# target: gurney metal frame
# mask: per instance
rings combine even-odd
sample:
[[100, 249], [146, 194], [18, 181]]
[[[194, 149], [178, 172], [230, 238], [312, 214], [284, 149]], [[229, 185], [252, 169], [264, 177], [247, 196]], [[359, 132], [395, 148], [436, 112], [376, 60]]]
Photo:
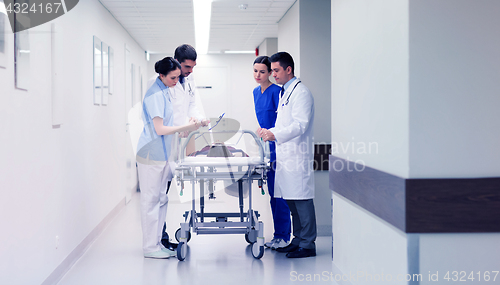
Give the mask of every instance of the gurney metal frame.
[[[252, 254], [254, 258], [260, 259], [264, 253], [264, 227], [263, 222], [258, 220], [259, 216], [258, 212], [252, 209], [252, 182], [256, 179], [261, 187], [266, 180], [269, 164], [265, 157], [265, 151], [261, 141], [254, 132], [246, 130], [242, 130], [240, 135], [249, 134], [252, 136], [259, 147], [260, 160], [256, 163], [250, 163], [247, 165], [237, 165], [231, 164], [230, 158], [226, 159], [226, 164], [219, 167], [238, 166], [238, 172], [218, 172], [214, 164], [204, 165], [200, 164], [196, 165], [185, 163], [185, 154], [187, 145], [193, 136], [200, 134], [200, 131], [190, 133], [178, 154], [176, 173], [178, 182], [181, 186], [181, 192], [184, 188], [184, 182], [189, 181], [192, 185], [192, 209], [184, 214], [184, 221], [176, 232], [175, 236], [179, 244], [177, 248], [177, 256], [180, 261], [185, 260], [187, 253], [187, 243], [191, 237], [190, 229], [197, 234], [245, 234], [245, 238], [248, 243], [252, 244]], [[208, 182], [209, 186], [213, 188], [216, 180], [230, 180], [235, 181], [235, 176], [239, 177], [237, 181], [238, 185], [239, 199], [239, 213], [205, 213], [204, 208], [205, 184]], [[248, 183], [249, 188], [248, 199], [248, 211], [244, 213], [243, 183]], [[199, 182], [200, 190], [200, 212], [196, 212], [196, 194], [195, 185]], [[227, 133], [236, 131], [209, 131], [201, 133]], [[229, 221], [230, 218], [239, 218], [239, 221]], [[247, 171], [242, 170], [243, 166], [249, 166]], [[206, 221], [205, 218], [216, 218], [211, 221]], [[177, 142], [181, 141], [176, 136]]]

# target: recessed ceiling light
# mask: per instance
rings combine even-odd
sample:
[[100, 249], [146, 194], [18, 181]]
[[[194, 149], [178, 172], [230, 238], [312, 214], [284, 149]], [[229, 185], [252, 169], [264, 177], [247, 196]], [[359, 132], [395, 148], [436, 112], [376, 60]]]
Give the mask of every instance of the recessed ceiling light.
[[210, 29], [211, 10], [212, 4], [212, 0], [193, 0], [194, 21], [195, 29], [195, 35], [196, 49], [199, 54], [207, 54], [208, 50]]
[[239, 51], [228, 50], [224, 51], [224, 53], [229, 54], [252, 54], [256, 52], [254, 51]]

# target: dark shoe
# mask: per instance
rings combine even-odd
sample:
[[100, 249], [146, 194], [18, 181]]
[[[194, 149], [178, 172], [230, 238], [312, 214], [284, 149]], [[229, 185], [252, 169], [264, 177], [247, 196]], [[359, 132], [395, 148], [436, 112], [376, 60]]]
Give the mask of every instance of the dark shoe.
[[178, 245], [177, 243], [173, 243], [171, 242], [167, 239], [162, 239], [161, 242], [165, 248], [172, 250], [176, 250]]
[[291, 258], [302, 258], [307, 257], [316, 256], [316, 250], [314, 249], [307, 249], [299, 247], [298, 249], [292, 252], [287, 253], [286, 256], [286, 257]]
[[296, 250], [300, 247], [299, 246], [291, 243], [287, 246], [282, 248], [277, 248], [276, 251], [279, 252], [291, 252]]

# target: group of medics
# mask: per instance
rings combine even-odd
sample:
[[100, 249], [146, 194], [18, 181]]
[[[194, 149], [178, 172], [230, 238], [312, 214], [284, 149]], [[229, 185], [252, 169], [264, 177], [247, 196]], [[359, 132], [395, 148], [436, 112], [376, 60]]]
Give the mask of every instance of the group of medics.
[[[265, 244], [269, 248], [285, 253], [288, 258], [297, 258], [315, 256], [316, 223], [314, 206], [313, 143], [314, 102], [311, 92], [294, 74], [294, 60], [287, 52], [279, 52], [270, 57], [260, 56], [254, 62], [254, 78], [259, 85], [253, 91], [256, 115], [260, 126], [256, 133], [264, 140], [270, 142], [272, 168], [268, 173], [268, 190], [271, 197], [271, 207], [275, 230], [273, 239]], [[167, 57], [155, 63], [155, 70], [158, 75], [150, 84], [143, 101], [143, 113], [144, 127], [139, 140], [137, 156], [138, 173], [141, 192], [141, 220], [143, 235], [143, 248], [144, 258], [168, 258], [176, 255], [177, 243], [170, 242], [165, 223], [168, 203], [168, 193], [173, 172], [169, 164], [170, 154], [173, 134], [177, 132], [183, 137], [200, 127], [209, 125], [210, 121], [204, 119], [196, 103], [195, 86], [191, 74], [196, 63], [197, 53], [192, 46], [185, 44], [175, 49], [174, 58]], [[270, 82], [269, 78], [271, 74], [282, 87]], [[290, 242], [291, 223], [294, 237]]]

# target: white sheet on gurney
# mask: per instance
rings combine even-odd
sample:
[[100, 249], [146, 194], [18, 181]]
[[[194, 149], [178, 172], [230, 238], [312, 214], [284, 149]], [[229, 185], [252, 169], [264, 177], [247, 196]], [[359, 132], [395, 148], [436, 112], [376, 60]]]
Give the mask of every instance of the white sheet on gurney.
[[205, 166], [209, 167], [226, 166], [230, 165], [231, 166], [253, 166], [262, 165], [265, 163], [258, 157], [186, 157], [183, 162], [179, 163], [180, 166]]

